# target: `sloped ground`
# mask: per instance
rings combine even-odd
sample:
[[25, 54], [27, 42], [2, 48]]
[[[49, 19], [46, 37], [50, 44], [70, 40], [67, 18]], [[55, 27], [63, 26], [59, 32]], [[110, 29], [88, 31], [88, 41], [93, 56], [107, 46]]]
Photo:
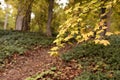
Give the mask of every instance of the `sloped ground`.
[[[72, 62], [67, 63], [63, 61], [59, 58], [51, 57], [48, 53], [48, 52], [50, 48], [46, 47], [47, 48], [39, 48], [29, 51], [25, 52], [25, 54], [24, 55], [20, 55], [20, 56], [15, 54], [14, 56], [13, 54], [12, 61], [9, 62], [11, 63], [6, 64], [5, 68], [0, 73], [0, 80], [24, 80], [28, 77], [37, 74], [35, 73], [40, 73], [44, 71], [49, 69], [54, 66], [55, 67], [58, 69], [56, 70], [62, 73], [59, 76], [59, 80], [73, 80], [74, 77], [78, 75], [81, 71], [81, 70], [77, 65], [75, 61], [70, 61]], [[53, 79], [51, 80], [55, 80], [57, 79]], [[67, 47], [66, 49], [68, 49]], [[45, 79], [47, 80], [47, 78]], [[40, 80], [42, 80], [41, 78]]]

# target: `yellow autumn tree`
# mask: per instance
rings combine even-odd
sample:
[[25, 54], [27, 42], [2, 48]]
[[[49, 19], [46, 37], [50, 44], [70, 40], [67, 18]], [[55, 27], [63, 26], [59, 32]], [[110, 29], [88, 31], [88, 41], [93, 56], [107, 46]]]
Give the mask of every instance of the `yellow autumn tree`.
[[[58, 55], [58, 50], [63, 47], [65, 46], [63, 45], [67, 42], [69, 43], [71, 40], [72, 39], [76, 40], [78, 43], [79, 45], [79, 43], [88, 41], [95, 42], [95, 44], [102, 44], [106, 46], [110, 44], [107, 40], [104, 39], [105, 34], [106, 35], [108, 36], [112, 34], [113, 33], [107, 32], [106, 31], [107, 27], [105, 23], [106, 23], [106, 19], [105, 16], [109, 11], [110, 9], [114, 7], [114, 5], [120, 0], [90, 0], [92, 1], [87, 0], [83, 0], [79, 3], [77, 3], [73, 6], [67, 10], [66, 9], [66, 13], [69, 17], [66, 22], [63, 23], [59, 28], [59, 33], [54, 41], [54, 42], [56, 45], [56, 47], [53, 47], [51, 50], [50, 54], [55, 56]], [[102, 8], [104, 11], [104, 9], [106, 10], [101, 13]], [[104, 36], [103, 34], [104, 32]]]

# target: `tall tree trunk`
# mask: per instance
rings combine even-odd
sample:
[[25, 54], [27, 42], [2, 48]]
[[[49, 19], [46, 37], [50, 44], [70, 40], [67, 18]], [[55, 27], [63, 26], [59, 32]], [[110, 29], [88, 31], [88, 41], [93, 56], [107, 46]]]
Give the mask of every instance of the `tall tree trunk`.
[[[30, 20], [31, 20], [31, 9], [32, 9], [32, 4], [34, 0], [29, 0], [29, 2], [26, 0], [25, 3], [22, 2], [22, 0], [19, 1], [19, 6], [18, 6], [18, 14], [17, 14], [17, 18], [16, 18], [16, 30], [23, 30], [23, 31], [26, 31], [30, 29]], [[23, 4], [22, 4], [23, 3]], [[25, 4], [25, 5], [24, 5]]]
[[100, 29], [103, 29], [103, 30], [105, 31], [101, 33], [101, 36], [105, 36], [107, 29], [104, 29], [103, 28], [103, 27], [107, 27], [107, 19], [106, 8], [101, 8], [100, 21]]
[[[110, 26], [110, 24], [109, 22], [111, 21], [106, 20], [109, 18], [107, 17], [111, 17], [107, 15], [110, 15], [108, 11], [107, 13], [107, 8], [105, 8], [105, 2], [106, 4], [107, 0], [102, 0], [100, 1], [104, 3], [102, 5], [101, 3], [101, 8], [100, 21], [100, 29], [102, 29], [105, 30], [101, 33], [101, 37], [102, 35], [104, 37]], [[104, 29], [103, 28], [103, 27], [107, 27]], [[108, 23], [109, 23], [109, 24], [108, 24]]]
[[7, 4], [6, 11], [6, 12], [4, 24], [4, 30], [8, 29], [7, 28], [8, 22], [8, 18], [9, 12], [7, 11], [8, 7], [8, 6]]
[[[110, 25], [111, 21], [110, 20], [112, 12], [112, 8], [111, 7], [107, 13], [107, 11], [105, 7], [104, 7], [107, 0], [100, 0], [104, 2], [103, 3], [101, 6], [101, 11], [100, 18], [100, 22], [101, 24], [102, 22], [102, 26], [100, 23], [100, 30], [101, 29], [105, 30], [101, 33], [101, 36], [105, 36], [106, 32], [110, 30]], [[108, 27], [105, 29], [103, 29], [103, 27]]]
[[105, 36], [106, 32], [109, 31], [110, 31], [111, 19], [110, 20], [112, 12], [111, 8], [107, 14], [106, 12], [106, 8], [101, 8], [101, 12], [102, 10], [101, 15], [102, 15], [100, 19], [101, 19], [101, 21], [102, 25], [100, 25], [100, 29], [104, 28], [102, 27], [107, 27], [106, 29], [102, 29], [105, 31], [102, 33], [101, 32], [101, 36]]
[[33, 0], [32, 0], [28, 6], [28, 7], [26, 11], [25, 15], [23, 19], [23, 25], [22, 30], [27, 31], [25, 30], [30, 30], [30, 24], [31, 18], [32, 6]]
[[47, 0], [49, 1], [48, 14], [48, 16], [47, 26], [46, 33], [49, 38], [50, 37], [52, 36], [51, 29], [51, 25], [53, 12], [54, 0]]
[[22, 28], [22, 26], [23, 22], [22, 24], [24, 16], [23, 12], [24, 12], [22, 4], [22, 0], [20, 0], [18, 4], [18, 10], [16, 19], [16, 23], [15, 26], [16, 30], [20, 30], [21, 32]]
[[107, 31], [110, 31], [111, 22], [111, 18], [112, 10], [111, 8], [107, 14]]

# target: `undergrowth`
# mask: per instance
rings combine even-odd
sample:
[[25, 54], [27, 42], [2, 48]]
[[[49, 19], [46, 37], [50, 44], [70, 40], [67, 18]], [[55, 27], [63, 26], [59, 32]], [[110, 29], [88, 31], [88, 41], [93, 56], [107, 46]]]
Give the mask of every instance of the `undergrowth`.
[[83, 73], [79, 76], [74, 79], [77, 80], [119, 80], [120, 78], [120, 35], [114, 35], [107, 38], [110, 41], [111, 45], [107, 46], [99, 45], [101, 44], [87, 43], [79, 45], [73, 49], [64, 54], [61, 55], [61, 58], [65, 61], [69, 61], [73, 59], [78, 61], [78, 63], [82, 66], [83, 70]]
[[61, 72], [57, 72], [56, 74], [55, 70], [56, 72], [56, 67], [51, 67], [51, 69], [47, 70], [37, 74], [31, 76], [26, 78], [25, 80], [60, 80], [58, 76], [62, 73]]
[[15, 53], [22, 54], [27, 50], [30, 49], [32, 49], [33, 46], [43, 46], [43, 47], [47, 46], [51, 44], [53, 40], [53, 38], [48, 38], [44, 35], [39, 33], [32, 32], [28, 32], [12, 31], [6, 31], [0, 30], [0, 63], [3, 63], [3, 61], [6, 57], [10, 56]]

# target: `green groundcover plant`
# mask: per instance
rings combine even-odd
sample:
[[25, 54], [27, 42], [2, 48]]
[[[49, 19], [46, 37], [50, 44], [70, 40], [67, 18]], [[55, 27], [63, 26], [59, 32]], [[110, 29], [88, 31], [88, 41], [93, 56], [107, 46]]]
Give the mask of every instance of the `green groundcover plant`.
[[74, 79], [77, 80], [119, 80], [120, 78], [120, 47], [119, 49], [120, 45], [120, 35], [113, 35], [111, 36], [106, 38], [110, 43], [110, 45], [106, 46], [98, 44], [90, 43], [81, 44], [64, 54], [61, 55], [61, 58], [66, 61], [69, 61], [73, 59], [77, 60], [80, 65], [81, 65], [83, 69], [83, 73], [79, 76]]
[[12, 31], [6, 31], [0, 30], [0, 63], [3, 63], [3, 61], [6, 57], [10, 56], [15, 53], [22, 54], [27, 50], [30, 49], [35, 46], [43, 46], [43, 47], [47, 46], [51, 44], [53, 40], [53, 38], [48, 38], [44, 35], [36, 32], [28, 32]]

